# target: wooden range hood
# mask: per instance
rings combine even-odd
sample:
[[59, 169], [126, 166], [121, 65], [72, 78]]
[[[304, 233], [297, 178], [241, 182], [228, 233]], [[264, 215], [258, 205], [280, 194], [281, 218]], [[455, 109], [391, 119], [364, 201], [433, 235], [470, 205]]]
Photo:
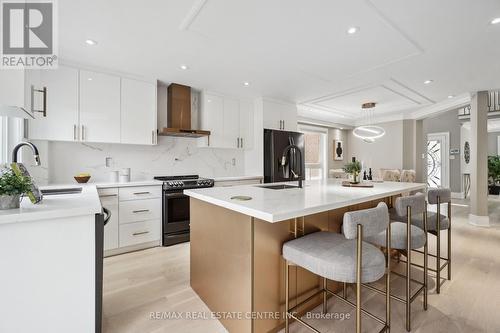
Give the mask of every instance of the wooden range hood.
[[210, 135], [210, 131], [194, 129], [191, 128], [191, 87], [174, 83], [173, 83], [168, 86], [167, 95], [167, 127], [165, 127], [159, 131], [158, 135], [163, 136], [191, 137], [196, 138]]

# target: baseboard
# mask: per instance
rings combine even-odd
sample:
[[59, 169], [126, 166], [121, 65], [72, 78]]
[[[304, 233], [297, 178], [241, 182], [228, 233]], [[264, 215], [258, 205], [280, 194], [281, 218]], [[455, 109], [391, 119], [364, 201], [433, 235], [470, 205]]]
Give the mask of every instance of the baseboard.
[[129, 246], [114, 249], [106, 250], [104, 252], [104, 257], [114, 256], [117, 255], [141, 250], [154, 247], [161, 246], [161, 240], [157, 240], [159, 241], [155, 241]]
[[464, 199], [464, 193], [462, 192], [451, 192], [451, 198], [456, 199]]
[[479, 227], [490, 227], [489, 218], [489, 216], [480, 216], [472, 214], [469, 214], [469, 224]]

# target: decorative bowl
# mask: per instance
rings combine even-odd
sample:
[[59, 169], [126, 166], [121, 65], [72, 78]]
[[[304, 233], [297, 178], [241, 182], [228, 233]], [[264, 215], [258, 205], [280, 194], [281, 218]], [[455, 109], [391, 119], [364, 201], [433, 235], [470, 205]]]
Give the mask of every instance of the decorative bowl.
[[91, 177], [92, 176], [74, 176], [74, 179], [79, 183], [87, 183]]

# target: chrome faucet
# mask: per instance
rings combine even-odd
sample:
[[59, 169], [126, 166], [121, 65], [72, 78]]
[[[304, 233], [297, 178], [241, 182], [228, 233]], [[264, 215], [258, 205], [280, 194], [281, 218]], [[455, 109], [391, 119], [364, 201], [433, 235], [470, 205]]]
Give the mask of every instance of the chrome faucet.
[[302, 168], [303, 160], [302, 153], [299, 147], [293, 144], [291, 144], [285, 148], [282, 155], [281, 164], [283, 168], [285, 167], [287, 158], [287, 155], [292, 149], [298, 153], [300, 160], [299, 169], [298, 173], [290, 167], [290, 171], [293, 175], [293, 177], [297, 179], [298, 177], [298, 187], [301, 188], [303, 187], [302, 182], [302, 176], [300, 173]]
[[40, 161], [39, 153], [37, 148], [33, 143], [29, 142], [21, 142], [14, 147], [12, 154], [12, 161], [13, 163], [17, 163], [18, 159], [18, 152], [21, 147], [26, 146], [30, 147], [33, 152], [34, 157], [36, 165], [38, 166], [41, 164]]

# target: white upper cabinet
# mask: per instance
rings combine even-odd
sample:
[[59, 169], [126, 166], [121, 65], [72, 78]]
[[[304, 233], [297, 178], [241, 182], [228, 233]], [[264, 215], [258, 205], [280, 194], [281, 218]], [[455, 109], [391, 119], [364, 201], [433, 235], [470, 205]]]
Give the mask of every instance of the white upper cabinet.
[[95, 142], [120, 143], [120, 77], [106, 74], [80, 70], [80, 140], [87, 142]]
[[7, 69], [1, 70], [0, 79], [0, 108], [25, 107], [25, 71], [21, 70], [13, 69]]
[[207, 146], [219, 148], [238, 148], [236, 149], [250, 148], [253, 141], [253, 103], [248, 101], [208, 92], [203, 92], [200, 117], [200, 127], [212, 131], [208, 140], [204, 138], [201, 139], [202, 146]]
[[140, 144], [151, 145], [157, 143], [156, 98], [156, 85], [151, 83], [128, 79], [123, 78], [121, 82], [121, 142], [129, 144]]
[[297, 108], [295, 104], [265, 99], [263, 101], [263, 106], [264, 128], [275, 129], [279, 130], [296, 131], [297, 129]]
[[227, 144], [224, 141], [224, 100], [223, 96], [203, 92], [202, 96], [200, 120], [200, 128], [212, 131], [209, 137], [199, 139], [204, 143], [201, 145], [207, 145], [211, 147], [223, 147]]
[[253, 148], [253, 144], [254, 138], [253, 134], [254, 132], [254, 105], [253, 101], [241, 100], [240, 103], [240, 110], [239, 114], [240, 126], [239, 125], [240, 133], [240, 148], [249, 149]]
[[[30, 96], [28, 106], [35, 110], [43, 110], [44, 104], [43, 98], [45, 98], [46, 108], [45, 116], [40, 112], [35, 112], [35, 119], [30, 120], [29, 127], [29, 139], [41, 140], [77, 141], [79, 133], [78, 124], [78, 70], [74, 68], [59, 66], [58, 69], [50, 70], [33, 70], [28, 72], [27, 77], [27, 85]], [[46, 88], [46, 96], [37, 91], [42, 90]], [[31, 93], [31, 86], [37, 92]]]
[[223, 112], [224, 116], [223, 120], [223, 124], [224, 132], [223, 130], [224, 140], [224, 147], [229, 148], [239, 148], [240, 144], [240, 131], [239, 129], [240, 125], [239, 110], [240, 106], [239, 104], [239, 100], [231, 98], [224, 98], [224, 108]]

